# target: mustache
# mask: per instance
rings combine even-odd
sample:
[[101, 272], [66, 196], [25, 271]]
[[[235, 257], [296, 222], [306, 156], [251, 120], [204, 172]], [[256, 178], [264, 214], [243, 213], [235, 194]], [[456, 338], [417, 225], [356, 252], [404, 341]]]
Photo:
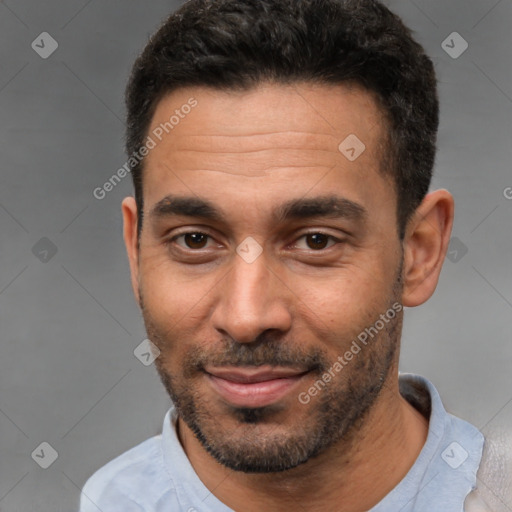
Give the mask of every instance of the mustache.
[[301, 367], [308, 370], [323, 373], [329, 366], [329, 361], [324, 353], [317, 348], [305, 349], [294, 347], [288, 342], [265, 336], [266, 337], [255, 342], [241, 344], [232, 339], [223, 339], [221, 344], [225, 347], [220, 350], [207, 350], [200, 346], [193, 347], [186, 355], [184, 359], [184, 375], [189, 376], [204, 371], [205, 366], [231, 366], [235, 367], [250, 366], [256, 367], [265, 365], [294, 368]]

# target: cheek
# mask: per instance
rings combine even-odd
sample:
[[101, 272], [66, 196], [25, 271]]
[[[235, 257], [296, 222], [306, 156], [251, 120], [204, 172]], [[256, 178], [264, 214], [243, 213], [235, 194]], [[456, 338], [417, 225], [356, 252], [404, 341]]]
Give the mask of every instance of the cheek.
[[141, 261], [140, 274], [141, 289], [144, 299], [145, 306], [159, 323], [174, 324], [178, 322], [186, 324], [188, 317], [192, 316], [205, 307], [210, 292], [219, 280], [219, 276], [213, 274], [191, 275], [179, 264], [171, 263], [168, 258], [159, 254], [155, 255], [149, 254], [145, 259]]
[[171, 265], [160, 257], [153, 257], [141, 262], [141, 291], [143, 298], [145, 324], [162, 354], [162, 359], [166, 367], [170, 367], [172, 361], [180, 361], [184, 354], [201, 343], [202, 331], [206, 325], [205, 321], [211, 310], [211, 298], [222, 284], [221, 276], [216, 273], [191, 276], [178, 269], [176, 265]]
[[305, 318], [311, 329], [315, 331], [318, 338], [339, 352], [367, 327], [371, 325], [388, 309], [391, 298], [389, 280], [385, 283], [374, 278], [364, 271], [359, 275], [353, 272], [350, 277], [346, 275], [333, 277], [327, 280], [317, 281], [309, 286], [300, 287], [299, 316]]

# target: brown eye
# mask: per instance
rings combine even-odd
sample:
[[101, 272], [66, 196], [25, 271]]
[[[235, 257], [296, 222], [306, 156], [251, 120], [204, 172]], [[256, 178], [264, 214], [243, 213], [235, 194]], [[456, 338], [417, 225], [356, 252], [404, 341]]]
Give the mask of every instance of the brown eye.
[[[300, 249], [319, 252], [326, 250], [335, 245], [339, 245], [343, 241], [331, 235], [320, 232], [309, 232], [311, 233], [306, 233], [299, 237], [299, 238], [295, 244], [295, 247]], [[329, 241], [331, 242], [329, 246]]]
[[188, 233], [183, 233], [176, 236], [171, 239], [170, 242], [173, 242], [179, 239], [183, 239], [184, 245], [182, 243], [178, 243], [179, 246], [185, 249], [202, 249], [206, 247], [209, 238], [211, 238], [207, 234], [199, 232], [186, 232]]
[[184, 235], [184, 240], [188, 247], [194, 249], [199, 249], [203, 248], [206, 244], [208, 236], [202, 233], [188, 233]]
[[308, 247], [312, 249], [317, 250], [325, 249], [328, 242], [330, 236], [320, 233], [311, 233], [306, 235], [305, 234], [308, 246]]

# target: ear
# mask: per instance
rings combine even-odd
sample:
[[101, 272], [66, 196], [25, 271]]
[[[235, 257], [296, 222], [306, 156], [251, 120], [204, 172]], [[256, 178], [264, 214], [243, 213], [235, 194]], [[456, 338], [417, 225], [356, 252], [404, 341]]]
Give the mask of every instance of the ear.
[[441, 270], [448, 247], [453, 223], [454, 209], [454, 200], [452, 196], [447, 190], [441, 189], [427, 194], [408, 223], [403, 243], [404, 247], [403, 289], [402, 302], [404, 306], [411, 307], [417, 306], [423, 303], [431, 297], [436, 288]]
[[123, 230], [123, 236], [130, 266], [132, 288], [136, 299], [140, 308], [139, 285], [139, 254], [137, 234], [137, 207], [135, 199], [132, 197], [126, 197], [122, 202]]

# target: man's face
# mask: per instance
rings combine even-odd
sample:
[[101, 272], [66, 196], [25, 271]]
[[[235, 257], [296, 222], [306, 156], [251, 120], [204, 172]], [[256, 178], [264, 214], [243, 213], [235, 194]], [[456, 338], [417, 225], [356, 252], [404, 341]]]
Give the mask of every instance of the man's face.
[[[377, 322], [401, 296], [400, 284], [402, 249], [397, 234], [396, 197], [392, 180], [379, 172], [385, 127], [371, 95], [358, 88], [299, 85], [265, 85], [244, 93], [192, 88], [176, 91], [159, 102], [148, 133], [152, 134], [179, 109], [182, 115], [172, 130], [159, 141], [146, 158], [143, 182], [144, 214], [138, 265], [138, 290], [148, 336], [161, 352], [156, 361], [157, 370], [183, 421], [216, 460], [233, 469], [251, 472], [279, 471], [298, 466], [354, 431], [382, 389], [391, 368], [395, 371], [402, 317], [398, 314], [376, 330], [349, 362], [344, 356], [358, 336]], [[264, 370], [289, 371], [299, 376], [269, 383], [267, 391], [256, 384], [230, 384], [211, 375], [237, 369], [247, 375]], [[320, 205], [330, 204], [326, 196], [340, 201], [328, 216], [315, 208], [314, 199], [321, 198]], [[188, 211], [177, 214], [178, 201], [164, 199], [169, 195], [194, 199], [185, 201]], [[352, 138], [341, 144], [349, 135], [356, 135], [366, 148], [355, 160], [359, 149]], [[213, 218], [209, 208], [190, 208], [201, 201], [208, 202], [219, 214]], [[192, 96], [198, 103], [193, 109], [180, 109]], [[310, 391], [330, 368], [332, 377]], [[332, 366], [343, 357], [343, 369], [335, 371]]]

